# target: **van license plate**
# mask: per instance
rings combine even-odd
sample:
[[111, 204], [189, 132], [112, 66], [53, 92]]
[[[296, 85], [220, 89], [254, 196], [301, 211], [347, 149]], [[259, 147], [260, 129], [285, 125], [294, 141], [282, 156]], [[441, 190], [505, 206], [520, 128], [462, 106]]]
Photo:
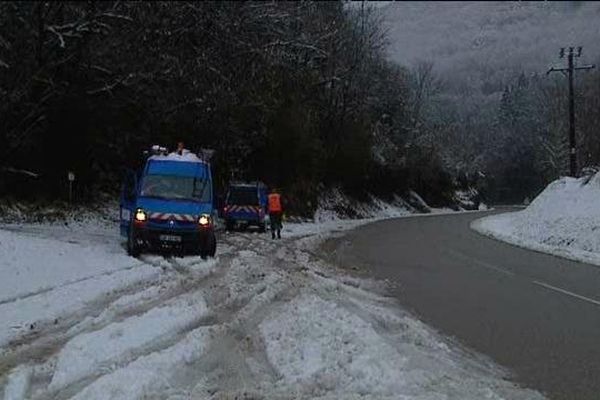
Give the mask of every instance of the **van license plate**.
[[172, 235], [159, 235], [159, 239], [162, 241], [169, 242], [181, 242], [181, 238], [180, 236]]

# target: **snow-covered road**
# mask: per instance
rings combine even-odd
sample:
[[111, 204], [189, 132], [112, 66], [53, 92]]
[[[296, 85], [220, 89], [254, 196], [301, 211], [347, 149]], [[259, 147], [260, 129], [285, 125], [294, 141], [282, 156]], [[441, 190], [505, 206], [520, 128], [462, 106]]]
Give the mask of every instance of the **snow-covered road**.
[[332, 221], [320, 224], [286, 225], [283, 241], [272, 241], [266, 236], [253, 233], [221, 234], [217, 259], [204, 261], [197, 257], [171, 258], [145, 254], [139, 259], [127, 257], [112, 226], [82, 224], [78, 226], [12, 225], [0, 230], [0, 392], [7, 399], [30, 399], [253, 398], [529, 399], [542, 398], [539, 394], [518, 388], [503, 379], [505, 372], [483, 358], [468, 352], [429, 329], [386, 296], [383, 283], [349, 277], [321, 259], [316, 249], [322, 239], [366, 221]]

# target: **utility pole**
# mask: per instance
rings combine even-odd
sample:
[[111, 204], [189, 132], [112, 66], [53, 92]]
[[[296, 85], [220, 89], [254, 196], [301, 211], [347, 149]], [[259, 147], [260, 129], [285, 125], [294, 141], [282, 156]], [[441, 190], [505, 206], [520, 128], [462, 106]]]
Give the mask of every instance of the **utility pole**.
[[[578, 46], [576, 54], [573, 47], [569, 47], [567, 56], [568, 64], [567, 68], [552, 68], [546, 72], [549, 74], [552, 72], [561, 72], [564, 74], [566, 70], [568, 72], [569, 88], [569, 144], [570, 166], [570, 175], [575, 178], [577, 174], [577, 162], [576, 145], [575, 124], [574, 97], [574, 90], [573, 83], [575, 70], [588, 70], [594, 68], [594, 65], [589, 65], [577, 67], [574, 66], [574, 58], [578, 58], [581, 57], [582, 47]], [[564, 58], [565, 54], [565, 48], [561, 48], [560, 53], [560, 58]]]

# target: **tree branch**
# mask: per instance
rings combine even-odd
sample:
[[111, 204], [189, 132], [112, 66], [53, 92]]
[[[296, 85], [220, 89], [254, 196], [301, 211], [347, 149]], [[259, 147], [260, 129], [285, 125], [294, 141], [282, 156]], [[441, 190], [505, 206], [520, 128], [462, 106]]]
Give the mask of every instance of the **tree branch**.
[[46, 29], [47, 30], [52, 33], [54, 33], [57, 37], [59, 41], [59, 44], [61, 48], [65, 48], [65, 41], [63, 35], [57, 31], [54, 27], [50, 26], [47, 26]]

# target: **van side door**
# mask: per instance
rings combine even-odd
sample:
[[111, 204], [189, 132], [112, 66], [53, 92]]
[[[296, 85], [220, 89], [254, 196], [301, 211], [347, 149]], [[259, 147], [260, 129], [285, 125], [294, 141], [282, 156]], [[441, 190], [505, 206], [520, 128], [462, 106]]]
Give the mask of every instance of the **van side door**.
[[121, 194], [120, 203], [120, 229], [121, 235], [126, 236], [128, 235], [132, 216], [136, 203], [137, 189], [138, 181], [136, 173], [132, 170], [127, 169], [125, 172]]

